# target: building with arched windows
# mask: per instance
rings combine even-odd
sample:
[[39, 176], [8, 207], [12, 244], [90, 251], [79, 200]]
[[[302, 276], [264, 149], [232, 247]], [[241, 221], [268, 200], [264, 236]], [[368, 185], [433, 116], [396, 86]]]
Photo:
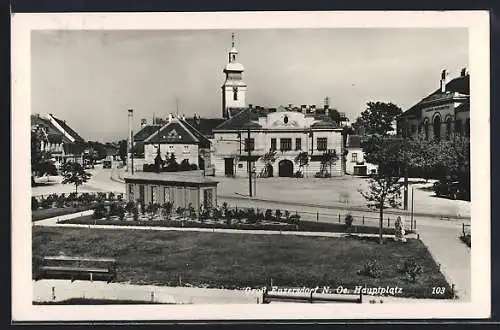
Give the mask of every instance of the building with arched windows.
[[398, 131], [403, 134], [414, 137], [421, 135], [427, 139], [449, 139], [455, 136], [470, 136], [470, 76], [464, 67], [461, 72], [460, 76], [448, 81], [448, 72], [444, 69], [441, 74], [440, 88], [421, 100], [416, 104], [402, 114], [398, 120]]

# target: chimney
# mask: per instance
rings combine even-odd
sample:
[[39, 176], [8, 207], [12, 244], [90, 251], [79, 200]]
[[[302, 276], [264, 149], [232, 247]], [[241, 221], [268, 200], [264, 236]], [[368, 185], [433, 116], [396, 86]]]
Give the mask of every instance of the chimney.
[[171, 122], [173, 118], [173, 114], [171, 113], [169, 113], [168, 119], [168, 123], [170, 123]]
[[446, 69], [445, 69], [441, 72], [440, 89], [442, 93], [444, 93], [446, 92], [446, 88], [447, 80], [448, 73]]
[[465, 67], [463, 69], [462, 67], [461, 73], [461, 77], [465, 77], [467, 75], [467, 71]]
[[249, 104], [249, 109], [252, 109], [253, 105], [254, 104]]
[[186, 115], [182, 114], [182, 120], [185, 120], [185, 116]]
[[312, 105], [310, 106], [313, 113], [314, 112], [316, 111], [316, 105]]
[[301, 105], [301, 111], [303, 114], [307, 114], [306, 113], [307, 106], [305, 105]]

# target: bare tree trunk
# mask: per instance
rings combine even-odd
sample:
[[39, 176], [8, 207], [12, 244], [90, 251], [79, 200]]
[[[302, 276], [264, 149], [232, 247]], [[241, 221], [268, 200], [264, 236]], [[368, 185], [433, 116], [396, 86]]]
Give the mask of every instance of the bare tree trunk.
[[380, 216], [379, 221], [379, 244], [383, 244], [383, 206], [380, 206], [379, 212]]

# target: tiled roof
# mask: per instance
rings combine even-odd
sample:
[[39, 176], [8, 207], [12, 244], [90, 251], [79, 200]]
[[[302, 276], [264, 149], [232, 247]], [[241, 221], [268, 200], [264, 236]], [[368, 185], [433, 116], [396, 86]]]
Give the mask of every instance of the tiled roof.
[[168, 183], [181, 183], [202, 184], [217, 185], [218, 181], [215, 180], [202, 175], [200, 175], [199, 171], [188, 171], [184, 172], [162, 172], [158, 173], [152, 172], [136, 172], [132, 175], [127, 175], [123, 178], [126, 182], [137, 181], [152, 181]]
[[360, 148], [361, 146], [361, 136], [357, 135], [349, 135], [348, 138], [347, 147], [354, 148]]
[[324, 120], [316, 122], [311, 125], [311, 128], [331, 128], [336, 129], [334, 128], [339, 128], [337, 124], [335, 122], [331, 121], [325, 121]]
[[200, 142], [200, 146], [204, 148], [210, 148], [210, 144], [211, 144], [210, 140], [208, 140], [208, 138], [194, 127], [184, 120], [180, 120], [180, 121]]
[[[446, 84], [446, 91], [454, 93], [455, 92], [466, 95], [469, 95], [470, 91], [470, 75], [462, 76], [453, 79]], [[420, 117], [421, 104], [434, 98], [439, 97], [440, 94], [447, 95], [444, 93], [442, 93], [440, 89], [437, 89], [433, 92], [425, 97], [402, 114], [404, 116], [415, 116]]]
[[134, 142], [141, 142], [148, 138], [149, 137], [154, 133], [159, 130], [162, 126], [163, 125], [148, 125], [144, 127], [134, 135]]
[[233, 130], [253, 128], [262, 128], [262, 126], [254, 122], [258, 120], [259, 114], [255, 112], [250, 109], [244, 109], [237, 114], [233, 117], [227, 120], [215, 128], [214, 127], [213, 131], [222, 130]]
[[216, 127], [221, 124], [225, 121], [225, 119], [219, 118], [201, 118], [199, 117], [196, 119], [192, 117], [190, 118], [186, 118], [186, 122], [197, 130], [201, 133], [206, 137], [212, 135], [212, 130]]
[[165, 125], [159, 130], [143, 141], [146, 143], [171, 143], [192, 144], [196, 144], [201, 141], [179, 120], [174, 119], [169, 123]]
[[75, 142], [79, 142], [83, 143], [86, 141], [77, 133], [67, 124], [66, 125], [66, 121], [60, 119], [55, 117], [56, 116], [52, 115], [51, 116], [65, 131], [75, 139]]
[[46, 134], [49, 141], [50, 142], [58, 143], [62, 143], [62, 142], [66, 143], [70, 142], [69, 139], [64, 136], [49, 120], [38, 115], [31, 115], [31, 126], [37, 126], [43, 128]]

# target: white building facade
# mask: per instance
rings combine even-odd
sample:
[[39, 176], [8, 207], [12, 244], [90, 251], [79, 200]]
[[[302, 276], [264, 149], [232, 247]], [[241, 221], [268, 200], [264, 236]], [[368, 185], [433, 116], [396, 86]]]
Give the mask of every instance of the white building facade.
[[[324, 116], [297, 111], [279, 111], [266, 113], [260, 109], [249, 108], [240, 112], [232, 118], [213, 130], [213, 152], [212, 159], [216, 176], [249, 176], [249, 169], [259, 175], [290, 177], [301, 171], [304, 177], [311, 177], [320, 172], [322, 168], [332, 176], [339, 176], [343, 174], [341, 156], [343, 152], [342, 131], [335, 123]], [[307, 153], [308, 165], [301, 167], [295, 160], [299, 153]], [[335, 154], [337, 159], [325, 165], [323, 160], [326, 153]], [[272, 163], [264, 161], [264, 155], [275, 150], [275, 159]], [[250, 145], [250, 152], [246, 146]]]

